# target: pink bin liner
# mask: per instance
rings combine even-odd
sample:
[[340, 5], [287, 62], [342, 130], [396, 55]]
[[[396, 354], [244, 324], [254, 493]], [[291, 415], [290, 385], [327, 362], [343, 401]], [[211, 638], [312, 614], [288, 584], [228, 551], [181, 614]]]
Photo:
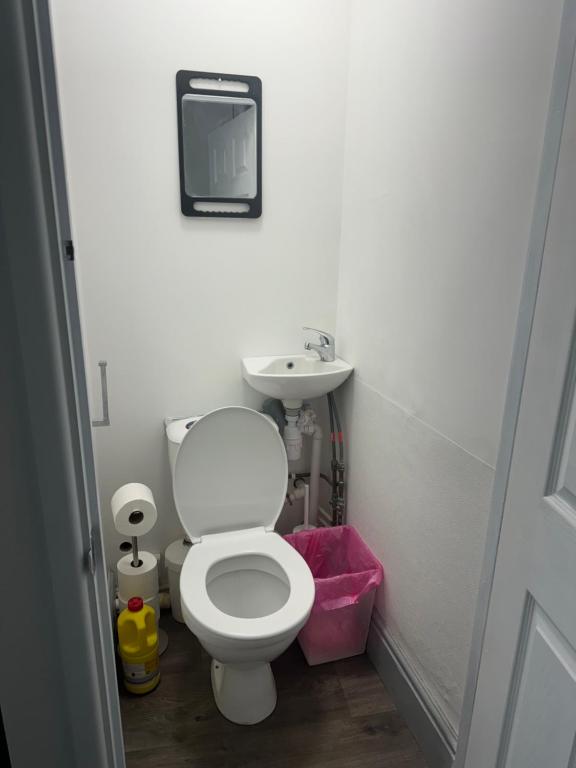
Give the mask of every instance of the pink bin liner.
[[383, 579], [383, 567], [352, 525], [339, 527], [315, 529], [285, 536], [286, 540], [300, 553], [309, 566], [315, 581], [316, 595], [310, 618], [299, 634], [298, 639], [308, 663], [313, 665], [361, 654], [365, 650], [375, 592]]

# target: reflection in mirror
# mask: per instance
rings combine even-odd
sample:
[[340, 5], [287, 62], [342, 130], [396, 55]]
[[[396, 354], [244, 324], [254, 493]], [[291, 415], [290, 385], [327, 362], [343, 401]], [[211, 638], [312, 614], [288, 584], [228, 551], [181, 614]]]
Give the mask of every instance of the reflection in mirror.
[[203, 198], [254, 199], [257, 193], [257, 103], [250, 98], [196, 94], [189, 93], [182, 96], [182, 123], [184, 178], [185, 193], [191, 198]]

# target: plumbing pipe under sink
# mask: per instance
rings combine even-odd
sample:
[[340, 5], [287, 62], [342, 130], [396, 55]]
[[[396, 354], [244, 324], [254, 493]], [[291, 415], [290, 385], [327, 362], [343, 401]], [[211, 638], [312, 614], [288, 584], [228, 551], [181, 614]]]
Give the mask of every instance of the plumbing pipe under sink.
[[309, 523], [310, 502], [310, 498], [309, 491], [310, 489], [308, 484], [304, 484], [304, 520], [303, 524], [294, 527], [292, 532], [295, 533], [305, 530], [309, 530], [317, 527]]
[[313, 525], [317, 525], [319, 494], [320, 469], [322, 441], [323, 435], [320, 425], [316, 424], [312, 437], [311, 465], [310, 468], [310, 498], [309, 502], [310, 516], [310, 521]]
[[308, 435], [312, 439], [309, 489], [309, 500], [310, 524], [316, 527], [318, 514], [321, 454], [323, 434], [321, 426], [316, 422], [316, 415], [312, 408], [306, 406], [301, 409], [286, 409], [286, 425], [284, 429], [284, 439], [287, 450], [288, 458], [294, 460], [300, 457], [303, 435]]

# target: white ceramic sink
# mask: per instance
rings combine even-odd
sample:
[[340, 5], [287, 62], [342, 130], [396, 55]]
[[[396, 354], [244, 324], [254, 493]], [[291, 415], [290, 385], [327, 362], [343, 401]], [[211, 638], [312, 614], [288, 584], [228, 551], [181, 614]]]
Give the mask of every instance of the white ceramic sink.
[[338, 358], [331, 362], [321, 361], [317, 355], [299, 355], [274, 356], [245, 358], [242, 361], [243, 378], [258, 392], [285, 401], [298, 401], [320, 397], [335, 389], [349, 377], [353, 370], [353, 366]]

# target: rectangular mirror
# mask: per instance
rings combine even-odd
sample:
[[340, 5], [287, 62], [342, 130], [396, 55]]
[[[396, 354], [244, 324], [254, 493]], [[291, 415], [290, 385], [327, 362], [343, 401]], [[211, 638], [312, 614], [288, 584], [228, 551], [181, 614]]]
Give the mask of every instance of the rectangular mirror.
[[182, 99], [183, 152], [185, 191], [189, 197], [219, 197], [227, 199], [255, 199], [257, 190], [256, 169], [257, 106], [253, 99], [187, 94]]
[[254, 218], [261, 215], [261, 84], [259, 78], [199, 72], [181, 71], [177, 73], [178, 118], [181, 202], [182, 214], [189, 216], [220, 216]]

